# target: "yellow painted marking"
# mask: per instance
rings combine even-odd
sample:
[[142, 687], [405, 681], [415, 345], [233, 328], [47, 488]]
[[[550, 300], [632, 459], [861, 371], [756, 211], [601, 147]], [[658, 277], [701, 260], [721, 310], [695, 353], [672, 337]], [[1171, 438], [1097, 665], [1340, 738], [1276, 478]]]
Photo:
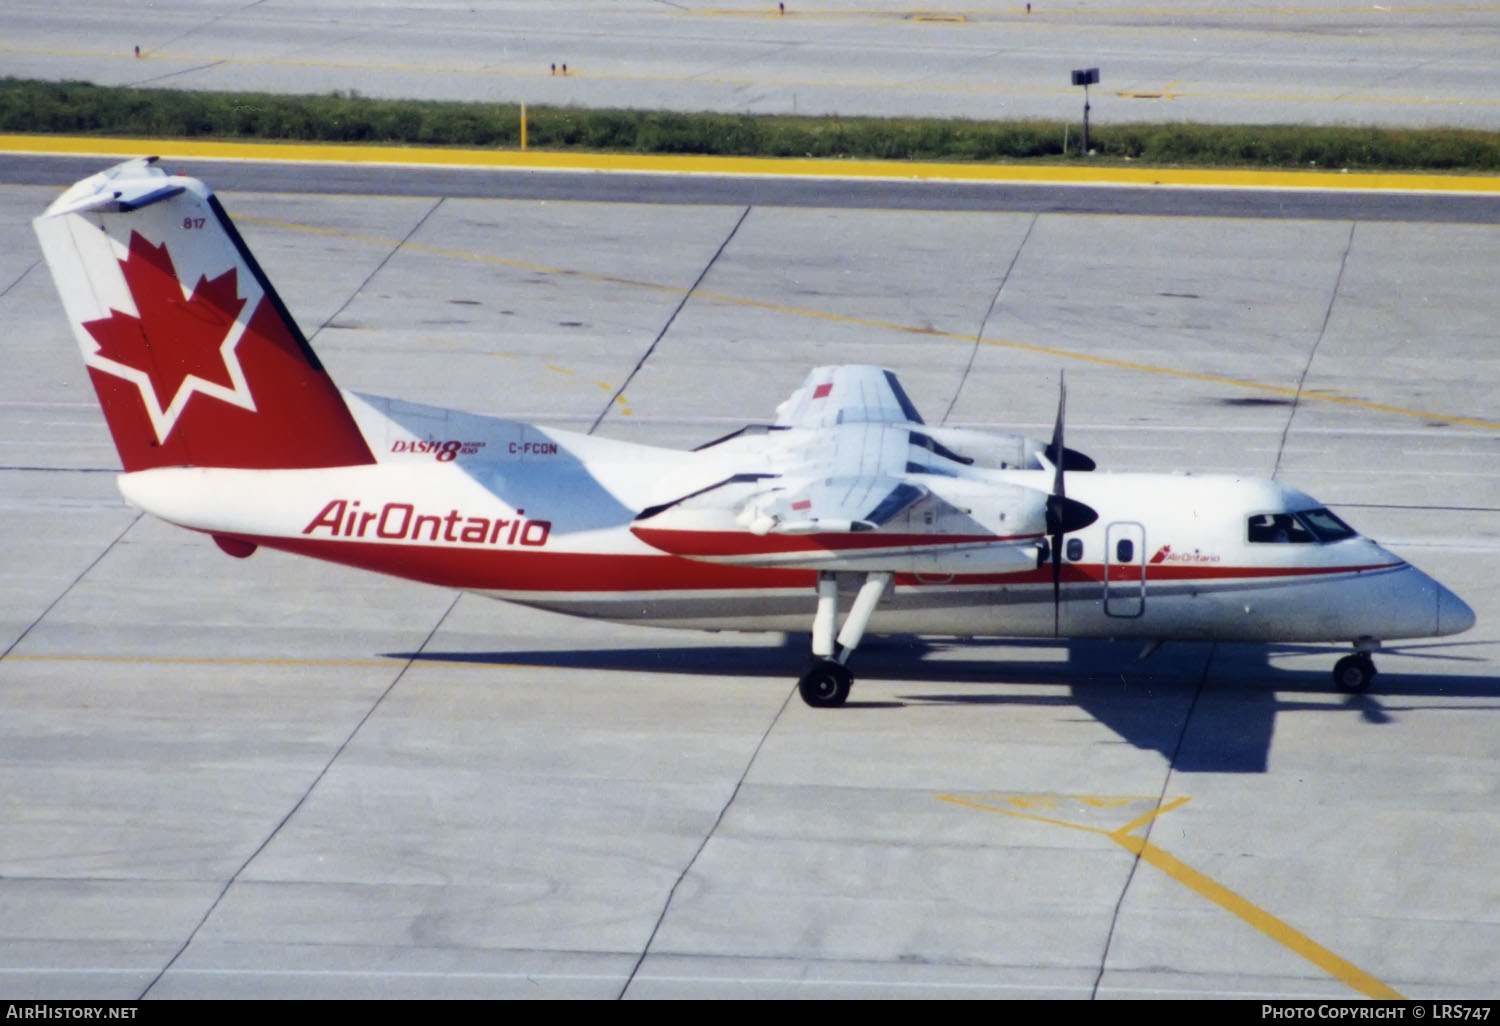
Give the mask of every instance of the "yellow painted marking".
[[[1148, 817], [1160, 812], [1157, 796], [1099, 796], [1020, 794], [984, 794], [980, 795], [940, 795], [939, 800], [982, 810], [1002, 813], [1009, 816], [1106, 835], [1115, 832], [1095, 825], [1101, 818], [1119, 820], [1121, 810], [1144, 806]], [[1130, 822], [1137, 823], [1144, 817], [1138, 817]], [[1184, 798], [1172, 806], [1188, 800]]]
[[[185, 71], [200, 66], [286, 67], [428, 75], [441, 74], [497, 79], [535, 79], [554, 77], [550, 67], [540, 64], [447, 63], [443, 64], [339, 60], [327, 58], [243, 57], [225, 53], [161, 53], [145, 50], [136, 58], [129, 50], [0, 47], [0, 54], [160, 62]], [[1126, 10], [1093, 8], [1036, 10], [1038, 17], [1029, 20], [1021, 5], [1002, 12], [977, 10], [831, 11], [799, 8], [789, 14], [812, 19], [850, 18], [961, 24], [1019, 19], [1041, 24], [1062, 17], [1093, 18], [1096, 32], [1138, 33], [1135, 16], [1180, 17], [1210, 15], [1225, 21], [1209, 26], [1217, 33], [1233, 32], [1235, 13], [1280, 19], [1310, 14], [1321, 19], [1340, 14], [1367, 15], [1370, 9], [1358, 5], [1332, 8], [1266, 8], [1235, 11]], [[1072, 90], [1062, 85], [1026, 88], [1012, 83], [983, 81], [885, 80], [869, 77], [840, 80], [823, 77], [798, 77], [765, 72], [755, 76], [702, 74], [615, 72], [604, 70], [589, 75], [592, 80], [708, 84], [737, 88], [774, 86], [785, 89], [847, 89], [996, 96], [1035, 95], [1067, 95]], [[1333, 88], [1297, 94], [1261, 94], [1220, 89], [1180, 94], [1252, 102], [1296, 102], [1320, 105], [1357, 103], [1402, 106], [1436, 105], [1473, 107], [1500, 104], [1500, 98], [1485, 94], [1439, 97], [1382, 93], [1348, 93]], [[779, 17], [776, 8], [672, 11], [671, 16], [689, 15], [762, 19]], [[1403, 7], [1400, 14], [1477, 13], [1495, 9], [1495, 4]], [[1195, 26], [1158, 26], [1156, 32], [1202, 32]], [[1352, 44], [1364, 43], [1364, 36], [1346, 35]], [[563, 77], [582, 77], [574, 66]], [[1131, 20], [1110, 22], [1127, 14]]]
[[[1033, 0], [1033, 18], [1043, 15], [1089, 18], [1108, 18], [1129, 16], [1215, 18], [1241, 17], [1258, 19], [1302, 16], [1367, 15], [1374, 11], [1389, 13], [1392, 9], [1364, 3], [1322, 6], [1292, 7], [1272, 4], [1261, 7], [1237, 6], [1214, 10], [1165, 6], [1156, 8], [1083, 6], [1066, 7], [1058, 0]], [[1001, 10], [983, 7], [971, 8], [888, 10], [873, 9], [825, 8], [802, 2], [787, 6], [787, 16], [835, 19], [920, 20], [937, 17], [949, 20], [973, 20], [994, 19], [1000, 14], [1025, 17], [1025, 4], [1012, 4]], [[776, 17], [778, 13], [774, 5], [769, 8], [675, 8], [674, 13], [687, 16], [761, 18]], [[1467, 4], [1402, 5], [1394, 14], [1476, 13], [1496, 10], [1500, 6], [1492, 2]]]
[[1154, 819], [1163, 814], [1178, 808], [1190, 800], [1187, 796], [1183, 796], [1176, 799], [1166, 805], [1157, 807], [1152, 809], [1111, 833], [1112, 838], [1122, 837], [1150, 824]]
[[[1379, 999], [1404, 1000], [1404, 995], [1309, 938], [1298, 930], [1134, 833], [1190, 800], [1184, 796], [1159, 806], [1155, 799], [1135, 797], [1106, 797], [1090, 799], [1079, 796], [1022, 795], [988, 796], [938, 795], [940, 801], [1033, 821], [1042, 822], [1104, 836], [1204, 898], [1220, 906], [1255, 929], [1366, 996]], [[1068, 819], [1044, 816], [1022, 810], [1064, 808], [1068, 802], [1098, 803], [1102, 807], [1120, 808], [1143, 801], [1153, 802], [1153, 807], [1123, 826], [1111, 831]]]
[[1185, 886], [1230, 912], [1248, 924], [1366, 996], [1375, 999], [1404, 1000], [1404, 995], [1315, 942], [1289, 925], [1140, 837], [1112, 835], [1111, 839]]
[[459, 149], [389, 146], [210, 141], [194, 139], [128, 139], [0, 134], [0, 151], [73, 154], [129, 157], [152, 153], [167, 158], [230, 159], [505, 168], [532, 170], [572, 170], [687, 173], [719, 175], [1020, 183], [1171, 185], [1349, 191], [1406, 191], [1500, 193], [1500, 176], [1318, 171], [1278, 171], [881, 161], [802, 158], [768, 158]]
[[387, 667], [404, 663], [406, 659], [364, 660], [286, 658], [181, 657], [163, 656], [51, 655], [13, 653], [4, 657], [4, 661], [43, 662], [72, 662], [126, 664], [211, 665], [318, 667]]
[[1181, 80], [1173, 80], [1157, 91], [1117, 91], [1115, 95], [1121, 98], [1132, 99], [1176, 99], [1186, 94], [1178, 90]]
[[1110, 798], [1087, 796], [1079, 796], [1078, 800], [1098, 808], [1116, 808], [1131, 803], [1134, 799], [1127, 797]]
[[[980, 344], [1049, 356], [1055, 358], [1242, 389], [1277, 396], [1350, 407], [1399, 416], [1500, 431], [1500, 422], [1374, 402], [1319, 389], [1300, 391], [1292, 387], [1127, 360], [1013, 340], [980, 338]], [[974, 344], [972, 334], [851, 316], [700, 289], [693, 295], [700, 300], [725, 303], [794, 316]], [[489, 255], [408, 242], [406, 250], [539, 272], [682, 295], [689, 291], [682, 287]], [[385, 247], [396, 245], [398, 240], [255, 217], [239, 217], [241, 221], [290, 230], [342, 237]]]
[[0, 659], [0, 665], [11, 662], [64, 663], [135, 665], [229, 666], [285, 668], [392, 668], [413, 661], [420, 664], [486, 670], [509, 668], [532, 670], [566, 669], [525, 662], [502, 662], [476, 659], [462, 660], [440, 654], [436, 658], [419, 656], [414, 660], [397, 657], [379, 660], [292, 658], [179, 657], [173, 656], [47, 655], [13, 653]]

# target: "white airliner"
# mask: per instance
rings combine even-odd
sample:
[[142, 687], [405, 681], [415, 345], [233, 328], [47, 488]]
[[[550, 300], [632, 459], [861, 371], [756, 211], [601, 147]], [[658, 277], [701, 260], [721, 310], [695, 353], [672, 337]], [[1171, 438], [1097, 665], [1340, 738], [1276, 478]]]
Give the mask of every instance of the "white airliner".
[[846, 663], [867, 632], [969, 637], [985, 636], [1353, 643], [1333, 671], [1337, 687], [1367, 688], [1381, 641], [1458, 634], [1474, 624], [1471, 608], [1441, 584], [1355, 531], [1311, 497], [1271, 480], [1227, 475], [1091, 473], [1093, 462], [1064, 446], [1062, 405], [1051, 442], [925, 424], [891, 371], [869, 366], [817, 367], [777, 411], [776, 417], [684, 453], [336, 389], [216, 198], [204, 184], [137, 159], [76, 183], [34, 223], [124, 467], [119, 486], [129, 502], [170, 522], [208, 534], [229, 554], [244, 557], [264, 546], [574, 615], [662, 626], [811, 632], [811, 664], [798, 686], [810, 706], [842, 705], [853, 681]]

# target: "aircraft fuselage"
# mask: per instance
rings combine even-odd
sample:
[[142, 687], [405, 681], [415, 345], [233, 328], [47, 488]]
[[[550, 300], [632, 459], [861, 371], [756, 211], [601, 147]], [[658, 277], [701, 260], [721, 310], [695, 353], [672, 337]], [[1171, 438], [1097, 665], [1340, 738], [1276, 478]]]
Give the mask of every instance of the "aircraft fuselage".
[[[172, 522], [246, 544], [274, 548], [574, 615], [670, 627], [806, 631], [816, 570], [726, 564], [668, 554], [640, 537], [636, 515], [666, 490], [720, 478], [753, 462], [754, 441], [698, 452], [682, 452], [607, 440], [476, 415], [446, 413], [443, 430], [419, 438], [411, 430], [437, 411], [402, 403], [347, 396], [380, 463], [318, 470], [163, 468], [124, 475], [121, 486], [130, 501]], [[1426, 637], [1461, 632], [1473, 623], [1470, 609], [1442, 585], [1368, 538], [1353, 534], [1333, 540], [1275, 534], [1275, 518], [1321, 509], [1311, 497], [1266, 479], [1226, 475], [1093, 472], [1069, 476], [1070, 494], [1099, 512], [1096, 523], [1066, 536], [1059, 574], [1060, 606], [1054, 619], [1052, 573], [1043, 538], [1003, 543], [1008, 564], [981, 572], [898, 572], [869, 625], [872, 632], [927, 635], [1313, 641]], [[1046, 470], [974, 469], [976, 485], [1047, 489]], [[840, 574], [845, 609], [858, 586], [859, 572]], [[898, 533], [916, 526], [899, 522], [886, 529]]]

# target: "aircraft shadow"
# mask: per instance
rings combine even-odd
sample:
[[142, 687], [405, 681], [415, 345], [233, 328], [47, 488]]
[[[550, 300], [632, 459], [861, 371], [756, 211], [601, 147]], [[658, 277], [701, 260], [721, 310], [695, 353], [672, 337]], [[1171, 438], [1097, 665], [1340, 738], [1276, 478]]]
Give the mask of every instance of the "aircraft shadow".
[[[1170, 643], [1146, 660], [1139, 660], [1140, 644], [1082, 640], [973, 642], [962, 646], [898, 637], [866, 640], [853, 662], [857, 682], [848, 707], [870, 709], [942, 704], [988, 707], [1071, 707], [1092, 718], [1135, 747], [1160, 753], [1177, 772], [1265, 773], [1277, 713], [1296, 711], [1358, 716], [1372, 727], [1396, 725], [1404, 712], [1444, 708], [1443, 699], [1494, 698], [1500, 712], [1500, 676], [1449, 676], [1402, 672], [1397, 652], [1376, 656], [1381, 668], [1369, 693], [1350, 695], [1335, 690], [1330, 675], [1333, 660], [1349, 650], [1334, 647], [1196, 643]], [[565, 668], [627, 673], [665, 673], [720, 677], [783, 678], [789, 685], [807, 665], [807, 638], [791, 636], [780, 646], [756, 645], [395, 653], [387, 656], [421, 662]], [[859, 681], [923, 682], [892, 701], [860, 701]], [[1290, 670], [1271, 666], [1270, 656], [1291, 651], [1329, 656], [1318, 670]], [[1421, 652], [1425, 658], [1488, 663], [1474, 656]], [[1057, 685], [1055, 693], [1037, 693], [1036, 686]], [[1461, 649], [1465, 643], [1416, 647]]]

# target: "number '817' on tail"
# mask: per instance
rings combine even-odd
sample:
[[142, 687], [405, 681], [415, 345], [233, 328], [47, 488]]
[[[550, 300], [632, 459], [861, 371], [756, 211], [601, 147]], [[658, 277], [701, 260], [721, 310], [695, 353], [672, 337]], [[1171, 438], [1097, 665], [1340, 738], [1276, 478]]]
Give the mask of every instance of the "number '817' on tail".
[[331, 467], [375, 462], [340, 394], [213, 193], [199, 180], [165, 173], [151, 158], [127, 162], [77, 183], [34, 220], [34, 226], [122, 462], [127, 472], [166, 466], [200, 466], [262, 469]]

